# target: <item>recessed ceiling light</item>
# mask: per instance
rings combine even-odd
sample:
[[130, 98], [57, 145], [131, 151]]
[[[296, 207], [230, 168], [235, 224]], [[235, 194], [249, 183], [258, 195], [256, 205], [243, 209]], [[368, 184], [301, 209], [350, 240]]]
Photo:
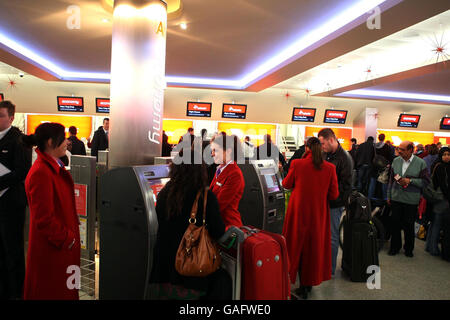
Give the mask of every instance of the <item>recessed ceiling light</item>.
[[180, 23], [180, 28], [184, 30], [188, 29], [187, 28], [187, 24], [183, 22], [184, 23]]
[[110, 21], [111, 20], [107, 18], [103, 18], [102, 21], [104, 23], [109, 23]]

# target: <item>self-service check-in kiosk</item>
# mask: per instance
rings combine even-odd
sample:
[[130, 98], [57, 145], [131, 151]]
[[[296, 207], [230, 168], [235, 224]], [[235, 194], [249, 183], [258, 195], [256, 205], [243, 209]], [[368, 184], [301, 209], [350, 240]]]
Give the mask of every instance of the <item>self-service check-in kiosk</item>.
[[116, 168], [105, 172], [100, 179], [100, 268], [99, 295], [100, 299], [132, 299], [137, 300], [146, 299], [150, 274], [152, 266], [152, 254], [156, 239], [158, 227], [157, 216], [155, 210], [156, 197], [159, 192], [168, 181], [169, 165], [158, 165], [156, 166], [140, 166]]
[[245, 182], [245, 189], [239, 205], [239, 210], [244, 225], [250, 225], [268, 231], [281, 234], [283, 226], [285, 211], [285, 199], [284, 190], [281, 183], [282, 180], [277, 165], [273, 159], [266, 160], [251, 160], [244, 164], [238, 164], [243, 174]]

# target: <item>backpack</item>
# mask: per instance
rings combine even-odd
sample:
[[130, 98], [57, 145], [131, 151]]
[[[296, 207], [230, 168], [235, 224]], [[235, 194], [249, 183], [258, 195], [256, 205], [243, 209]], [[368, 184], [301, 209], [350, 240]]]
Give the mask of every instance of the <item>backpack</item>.
[[350, 195], [348, 200], [348, 204], [346, 209], [347, 213], [348, 220], [355, 220], [363, 222], [369, 222], [371, 219], [371, 207], [370, 202], [367, 197], [357, 191], [353, 191]]

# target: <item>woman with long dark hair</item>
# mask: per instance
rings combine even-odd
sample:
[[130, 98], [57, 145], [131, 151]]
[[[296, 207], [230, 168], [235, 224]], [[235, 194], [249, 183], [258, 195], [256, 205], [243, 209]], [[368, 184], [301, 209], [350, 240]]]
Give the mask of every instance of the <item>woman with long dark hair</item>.
[[427, 234], [426, 245], [426, 250], [432, 255], [437, 256], [441, 254], [438, 245], [443, 222], [443, 215], [449, 210], [450, 192], [450, 148], [443, 146], [439, 152], [438, 158], [434, 166], [433, 165], [432, 178], [433, 186], [440, 189], [445, 197], [445, 199], [437, 203], [433, 204], [433, 216], [431, 220], [432, 221]]
[[321, 144], [319, 138], [311, 137], [306, 144], [306, 151], [301, 159], [293, 160], [288, 174], [282, 183], [284, 188], [293, 189], [289, 202], [283, 228], [283, 234], [286, 239], [290, 265], [289, 273], [291, 282], [296, 283], [297, 271], [299, 275], [300, 287], [295, 291], [305, 300], [310, 289], [324, 281], [331, 279], [331, 238], [330, 223], [329, 200], [336, 200], [339, 194], [335, 165], [323, 160]]
[[37, 159], [30, 170], [25, 181], [25, 186], [30, 212], [30, 226], [29, 241], [24, 289], [24, 298], [29, 300], [58, 299], [78, 300], [78, 285], [80, 278], [76, 279], [77, 269], [79, 275], [80, 257], [80, 245], [79, 222], [75, 206], [74, 185], [70, 173], [65, 170], [64, 165], [59, 158], [65, 155], [67, 147], [67, 142], [64, 125], [56, 123], [43, 123], [36, 128], [35, 133], [23, 138], [24, 143], [30, 147], [36, 146]]
[[225, 134], [220, 134], [211, 140], [211, 149], [214, 162], [218, 165], [213, 179], [210, 185], [210, 189], [216, 196], [219, 203], [220, 211], [223, 220], [227, 228], [231, 226], [241, 227], [243, 225], [238, 207], [244, 191], [245, 184], [242, 172], [236, 163], [239, 158], [241, 161], [243, 156], [239, 139], [235, 135], [230, 136]]
[[[170, 166], [169, 176], [170, 180], [159, 193], [157, 198], [156, 209], [158, 220], [158, 231], [153, 258], [153, 266], [150, 280], [151, 284], [152, 298], [161, 299], [161, 298], [176, 299], [188, 294], [197, 298], [201, 296], [207, 299], [231, 299], [231, 281], [226, 271], [221, 269], [206, 277], [190, 277], [182, 276], [175, 270], [175, 257], [182, 238], [189, 224], [190, 212], [198, 192], [208, 187], [206, 167], [202, 159], [201, 153], [197, 153], [192, 149], [187, 148], [180, 151]], [[225, 226], [220, 215], [218, 202], [213, 192], [208, 190], [206, 212], [206, 223], [209, 234], [213, 239], [218, 240], [225, 232]], [[196, 224], [200, 226], [203, 221], [203, 194], [199, 200]]]

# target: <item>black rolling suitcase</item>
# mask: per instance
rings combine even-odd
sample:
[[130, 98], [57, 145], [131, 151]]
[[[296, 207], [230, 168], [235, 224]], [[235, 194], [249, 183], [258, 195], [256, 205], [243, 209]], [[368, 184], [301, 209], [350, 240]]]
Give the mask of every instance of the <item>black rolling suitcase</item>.
[[450, 261], [450, 211], [449, 213], [448, 209], [446, 213], [444, 213], [443, 220], [442, 228], [443, 232], [442, 244], [441, 248], [442, 258], [447, 261]]
[[348, 212], [344, 218], [344, 234], [343, 245], [342, 268], [350, 277], [353, 282], [366, 282], [372, 272], [367, 273], [367, 267], [374, 265], [379, 266], [377, 238], [377, 230], [370, 218], [370, 213], [368, 216], [366, 211], [370, 212], [370, 204], [364, 196], [360, 194], [353, 193], [349, 201]]

